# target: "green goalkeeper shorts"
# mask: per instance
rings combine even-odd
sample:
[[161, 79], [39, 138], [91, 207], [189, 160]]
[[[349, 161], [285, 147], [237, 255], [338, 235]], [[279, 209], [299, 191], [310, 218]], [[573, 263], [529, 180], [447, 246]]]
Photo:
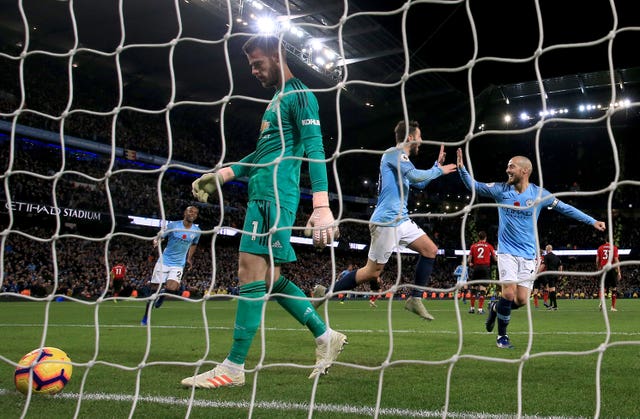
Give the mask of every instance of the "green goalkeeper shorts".
[[267, 234], [275, 224], [277, 209], [275, 202], [263, 200], [254, 200], [248, 202], [246, 214], [243, 229], [245, 232], [241, 238], [239, 251], [257, 255], [268, 255], [272, 253], [275, 264], [279, 264], [292, 262], [297, 260], [295, 253], [291, 245], [290, 240], [292, 231], [290, 227], [295, 223], [295, 213], [284, 208], [280, 207], [280, 218], [277, 225], [278, 229], [272, 234]]

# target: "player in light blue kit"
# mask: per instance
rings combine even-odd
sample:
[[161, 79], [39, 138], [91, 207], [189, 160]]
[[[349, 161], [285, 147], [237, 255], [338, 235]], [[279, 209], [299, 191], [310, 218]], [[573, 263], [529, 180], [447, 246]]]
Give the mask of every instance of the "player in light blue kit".
[[535, 228], [541, 209], [547, 207], [602, 231], [606, 229], [605, 223], [595, 219], [572, 206], [557, 199], [547, 190], [529, 182], [533, 164], [527, 157], [516, 156], [509, 160], [506, 171], [508, 177], [507, 182], [485, 183], [475, 181], [464, 167], [462, 149], [457, 149], [457, 167], [464, 185], [470, 190], [474, 189], [479, 196], [493, 198], [498, 204], [505, 205], [498, 208], [499, 220], [497, 253], [499, 277], [502, 282], [502, 297], [497, 301], [490, 304], [486, 327], [488, 332], [492, 332], [497, 318], [498, 324], [497, 347], [502, 348], [512, 348], [507, 332], [511, 311], [527, 304], [537, 269], [537, 241]]
[[[192, 259], [197, 247], [201, 232], [199, 226], [194, 224], [200, 210], [194, 206], [190, 206], [185, 209], [183, 220], [168, 222], [161, 234], [162, 239], [167, 238], [167, 243], [161, 256], [156, 263], [150, 283], [154, 294], [160, 285], [165, 284], [165, 292], [176, 295], [179, 293], [185, 262], [190, 270], [192, 265]], [[150, 307], [152, 300], [146, 302], [145, 313], [141, 321], [141, 325], [147, 325]], [[160, 295], [156, 300], [154, 305], [158, 309], [162, 304], [164, 296]], [[154, 248], [158, 245], [157, 237], [153, 242]]]
[[468, 280], [468, 270], [466, 266], [460, 263], [454, 270], [453, 274], [456, 280], [456, 285], [462, 290], [463, 298], [462, 302], [466, 304], [466, 291], [468, 288], [467, 282]]
[[[456, 171], [456, 164], [443, 165], [446, 155], [442, 146], [437, 160], [432, 168], [427, 170], [418, 170], [408, 158], [413, 154], [417, 154], [422, 141], [420, 125], [415, 121], [409, 121], [408, 130], [405, 121], [399, 121], [394, 130], [396, 145], [386, 150], [381, 159], [379, 181], [379, 189], [377, 205], [370, 219], [371, 241], [367, 264], [363, 267], [344, 276], [334, 284], [333, 292], [352, 290], [359, 284], [376, 279], [381, 275], [384, 267], [394, 251], [407, 247], [419, 254], [415, 272], [415, 285], [425, 287], [428, 283], [438, 249], [436, 245], [416, 223], [409, 218], [407, 205], [410, 186], [422, 190], [433, 180], [439, 177]], [[427, 320], [434, 320], [433, 316], [425, 309], [422, 300], [423, 289], [415, 288], [405, 304], [406, 309]], [[326, 294], [326, 287], [318, 284], [313, 291], [313, 297], [320, 298]]]

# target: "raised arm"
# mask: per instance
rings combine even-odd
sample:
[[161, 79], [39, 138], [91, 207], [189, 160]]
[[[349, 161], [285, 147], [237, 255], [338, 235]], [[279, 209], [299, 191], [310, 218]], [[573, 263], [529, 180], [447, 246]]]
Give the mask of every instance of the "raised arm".
[[425, 170], [418, 169], [409, 161], [401, 161], [402, 171], [409, 181], [412, 186], [419, 189], [424, 189], [428, 184], [431, 181], [442, 175], [446, 175], [456, 171], [456, 165], [454, 164], [443, 165], [446, 154], [444, 151], [444, 145], [441, 146], [437, 161], [431, 169]]
[[468, 190], [472, 190], [475, 188], [477, 194], [481, 196], [496, 198], [501, 193], [502, 187], [502, 183], [493, 183], [489, 184], [481, 182], [475, 181], [471, 175], [466, 169], [464, 165], [463, 155], [461, 148], [457, 148], [457, 166], [460, 177], [463, 183]]

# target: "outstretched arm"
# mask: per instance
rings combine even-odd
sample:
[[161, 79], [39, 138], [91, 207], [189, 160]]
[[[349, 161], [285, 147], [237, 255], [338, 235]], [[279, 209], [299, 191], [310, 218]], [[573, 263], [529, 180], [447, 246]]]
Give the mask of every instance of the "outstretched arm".
[[454, 164], [443, 165], [446, 155], [444, 151], [444, 145], [441, 146], [437, 161], [431, 169], [425, 170], [416, 169], [410, 161], [400, 163], [406, 165], [409, 169], [404, 173], [411, 185], [416, 188], [421, 189], [425, 188], [430, 181], [442, 175], [446, 175], [456, 171], [456, 165]]
[[225, 167], [216, 172], [204, 174], [192, 183], [192, 195], [201, 202], [207, 202], [209, 196], [215, 193], [219, 187], [220, 187], [226, 182], [235, 178], [235, 173], [231, 167]]
[[460, 177], [465, 187], [470, 191], [475, 189], [476, 193], [480, 196], [493, 198], [497, 202], [499, 202], [504, 191], [509, 186], [502, 182], [496, 182], [488, 183], [476, 181], [467, 170], [464, 165], [464, 161], [461, 148], [457, 148], [457, 166]]
[[553, 199], [549, 206], [550, 208], [578, 221], [588, 224], [592, 226], [599, 231], [606, 231], [606, 226], [605, 222], [596, 220], [590, 216], [578, 209], [557, 199]]

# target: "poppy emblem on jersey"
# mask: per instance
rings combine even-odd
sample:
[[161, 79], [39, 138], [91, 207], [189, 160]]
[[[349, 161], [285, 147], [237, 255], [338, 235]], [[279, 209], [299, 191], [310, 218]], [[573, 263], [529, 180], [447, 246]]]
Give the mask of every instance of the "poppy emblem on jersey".
[[185, 234], [184, 235], [183, 233], [182, 238], [184, 241], [187, 237], [187, 235]]
[[513, 205], [517, 207], [521, 206], [519, 205], [521, 204], [517, 201], [515, 201]]

